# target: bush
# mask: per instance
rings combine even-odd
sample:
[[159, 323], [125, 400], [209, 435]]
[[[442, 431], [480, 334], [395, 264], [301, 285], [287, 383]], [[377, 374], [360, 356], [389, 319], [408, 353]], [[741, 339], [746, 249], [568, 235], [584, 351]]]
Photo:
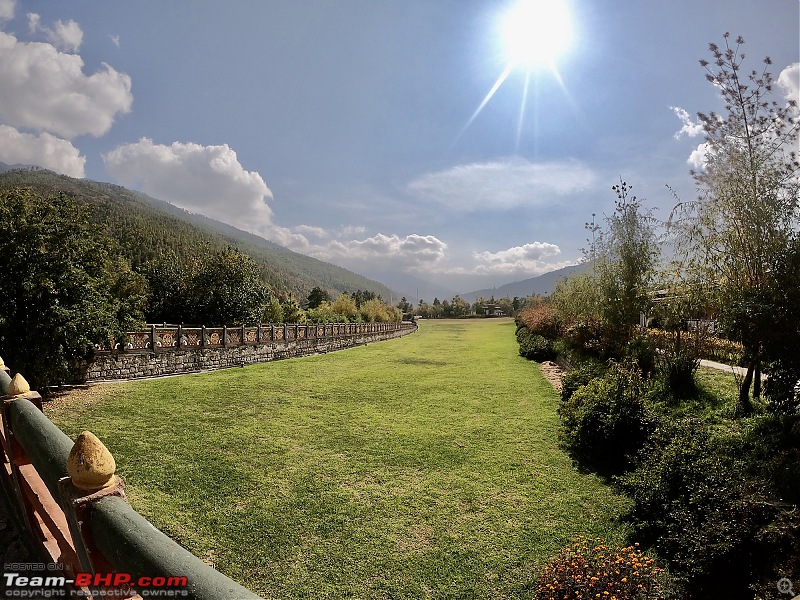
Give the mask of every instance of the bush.
[[681, 353], [662, 355], [659, 365], [659, 371], [658, 375], [664, 383], [672, 396], [681, 399], [686, 399], [694, 396], [697, 391], [695, 376], [700, 360], [691, 352], [679, 352]]
[[764, 592], [783, 575], [797, 568], [796, 549], [800, 543], [800, 517], [796, 508], [771, 501], [764, 482], [747, 476], [745, 447], [740, 439], [715, 437], [710, 426], [694, 419], [677, 422], [663, 422], [653, 433], [651, 442], [642, 453], [636, 470], [619, 478], [619, 485], [634, 501], [627, 517], [634, 527], [634, 535], [668, 561], [671, 573], [683, 586], [686, 597], [753, 598], [755, 592]]
[[768, 409], [775, 414], [795, 415], [800, 407], [800, 365], [794, 364], [787, 360], [778, 360], [771, 366], [770, 373], [765, 386], [765, 395], [769, 401]]
[[520, 312], [516, 320], [518, 327], [524, 326], [531, 334], [541, 336], [549, 340], [554, 340], [560, 335], [560, 326], [555, 312], [551, 305], [547, 303], [543, 303], [534, 307], [526, 309]]
[[566, 431], [567, 445], [579, 463], [602, 472], [618, 473], [628, 468], [633, 457], [647, 440], [651, 426], [651, 420], [646, 409], [644, 398], [646, 387], [637, 369], [630, 366], [614, 364], [603, 377], [595, 378], [575, 391], [558, 409]]
[[586, 361], [579, 366], [569, 371], [562, 376], [562, 385], [561, 398], [563, 402], [568, 401], [576, 390], [584, 386], [594, 379], [603, 376], [606, 370], [606, 365], [597, 361]]
[[643, 377], [648, 378], [655, 372], [657, 360], [657, 353], [655, 345], [646, 335], [641, 335], [632, 339], [629, 343], [627, 349], [627, 356], [631, 359], [635, 360], [641, 372]]
[[540, 335], [531, 333], [525, 326], [517, 330], [517, 340], [519, 344], [519, 354], [527, 359], [541, 362], [555, 359], [555, 354], [552, 342]]
[[572, 544], [564, 549], [544, 567], [537, 580], [533, 595], [533, 600], [551, 600], [565, 598], [575, 599], [614, 598], [618, 600], [634, 600], [670, 597], [666, 572], [655, 566], [654, 561], [638, 549], [638, 544], [622, 548], [608, 547], [602, 539], [589, 540], [581, 536], [576, 536]]

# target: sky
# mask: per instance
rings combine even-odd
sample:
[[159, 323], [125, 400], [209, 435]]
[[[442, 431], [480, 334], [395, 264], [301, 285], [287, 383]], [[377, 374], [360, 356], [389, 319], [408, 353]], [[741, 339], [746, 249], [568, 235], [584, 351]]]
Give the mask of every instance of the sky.
[[[800, 86], [800, 3], [796, 0], [616, 0], [609, 2], [582, 0], [546, 1], [533, 0], [521, 14], [518, 0], [237, 0], [43, 1], [0, 0], [0, 162], [40, 165], [71, 176], [118, 183], [264, 237], [289, 248], [379, 280], [396, 290], [428, 300], [525, 279], [580, 261], [586, 241], [585, 223], [611, 213], [615, 201], [611, 187], [622, 179], [663, 219], [676, 201], [667, 185], [685, 200], [698, 195], [689, 171], [698, 160], [702, 138], [695, 113], [723, 109], [698, 60], [709, 57], [708, 42], [724, 43], [723, 33], [744, 37], [747, 69], [761, 69], [764, 56], [772, 57], [777, 99], [797, 97]], [[513, 54], [515, 35], [533, 56]]]

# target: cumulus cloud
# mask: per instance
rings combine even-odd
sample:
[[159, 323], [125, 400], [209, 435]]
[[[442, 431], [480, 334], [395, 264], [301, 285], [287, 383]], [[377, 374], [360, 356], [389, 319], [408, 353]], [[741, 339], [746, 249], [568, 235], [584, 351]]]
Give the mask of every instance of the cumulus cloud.
[[671, 106], [670, 108], [681, 121], [683, 125], [679, 131], [674, 134], [675, 139], [680, 139], [683, 135], [687, 135], [689, 137], [695, 137], [703, 134], [704, 130], [701, 123], [693, 121], [688, 112], [684, 109], [679, 107]]
[[788, 100], [793, 100], [798, 103], [800, 96], [800, 62], [797, 62], [783, 69], [778, 78], [778, 83], [785, 93], [785, 98]]
[[0, 31], [0, 121], [12, 126], [53, 133], [68, 139], [85, 134], [100, 136], [109, 130], [117, 115], [130, 112], [132, 104], [131, 79], [127, 74], [120, 73], [104, 62], [102, 69], [88, 76], [83, 73], [84, 62], [79, 55], [60, 52], [52, 44], [37, 42], [20, 42], [12, 35]]
[[350, 268], [360, 268], [367, 264], [385, 263], [393, 270], [430, 270], [444, 259], [446, 254], [447, 244], [432, 235], [411, 234], [406, 236], [379, 234], [362, 239], [339, 239], [313, 245], [300, 231], [308, 231], [304, 226], [291, 229], [274, 226], [269, 231], [271, 238], [276, 242], [298, 252]]
[[472, 253], [477, 266], [472, 272], [480, 274], [496, 273], [534, 276], [546, 272], [565, 266], [570, 263], [553, 263], [546, 260], [561, 253], [560, 248], [554, 244], [538, 241], [492, 253], [488, 251]]
[[15, 0], [0, 0], [0, 24], [4, 21], [9, 21], [14, 18], [15, 10]]
[[0, 124], [0, 162], [11, 163], [34, 164], [72, 177], [81, 178], [85, 176], [84, 169], [86, 158], [80, 155], [80, 151], [69, 142], [45, 132], [37, 135], [20, 132], [12, 127]]
[[461, 165], [439, 172], [427, 174], [408, 184], [408, 191], [425, 199], [451, 206], [455, 209], [469, 211], [509, 209], [519, 206], [546, 204], [596, 185], [598, 176], [591, 168], [577, 161], [534, 163], [518, 158], [504, 160]]
[[82, 44], [83, 36], [83, 32], [77, 22], [70, 20], [66, 22], [58, 20], [53, 28], [46, 27], [41, 24], [40, 14], [32, 13], [28, 13], [28, 18], [29, 30], [31, 34], [41, 31], [49, 42], [59, 49], [71, 52], [77, 52]]
[[199, 213], [257, 234], [262, 234], [270, 228], [272, 212], [266, 202], [273, 196], [259, 173], [245, 170], [239, 162], [235, 151], [226, 144], [206, 146], [193, 143], [175, 142], [169, 146], [153, 143], [149, 138], [142, 138], [137, 143], [122, 145], [102, 156], [107, 170], [121, 184], [139, 189], [148, 194], [190, 211]]

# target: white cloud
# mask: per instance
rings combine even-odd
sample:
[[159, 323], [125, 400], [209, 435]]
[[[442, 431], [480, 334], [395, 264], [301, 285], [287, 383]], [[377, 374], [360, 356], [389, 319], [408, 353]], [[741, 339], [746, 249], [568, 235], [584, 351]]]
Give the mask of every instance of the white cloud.
[[60, 52], [51, 44], [36, 42], [20, 42], [12, 35], [0, 31], [0, 121], [12, 126], [50, 132], [69, 139], [79, 135], [89, 134], [97, 137], [107, 133], [117, 115], [130, 112], [132, 103], [131, 80], [127, 74], [120, 73], [104, 62], [102, 69], [87, 77], [82, 71], [84, 64], [80, 56]]
[[28, 13], [29, 32], [33, 34], [40, 30], [44, 34], [47, 41], [62, 50], [70, 52], [77, 52], [82, 44], [83, 36], [83, 32], [77, 22], [70, 20], [66, 22], [58, 20], [52, 29], [45, 26], [41, 25], [41, 20], [39, 15], [35, 13]]
[[692, 152], [687, 160], [687, 162], [693, 169], [698, 171], [704, 169], [707, 162], [710, 149], [707, 143], [704, 142], [698, 145], [696, 149], [692, 151]]
[[142, 138], [137, 143], [122, 145], [103, 155], [105, 165], [109, 173], [122, 184], [137, 189], [190, 211], [195, 212], [257, 234], [262, 234], [270, 229], [272, 212], [266, 202], [273, 195], [258, 172], [244, 170], [235, 153], [227, 144], [207, 146], [191, 143], [174, 142], [170, 146], [155, 144], [150, 139]]
[[557, 245], [539, 241], [503, 250], [494, 253], [489, 251], [473, 253], [473, 257], [477, 264], [472, 273], [484, 274], [495, 273], [533, 276], [559, 268], [571, 263], [554, 263], [544, 260], [561, 254], [561, 250]]
[[294, 232], [295, 231], [302, 234], [307, 235], [313, 236], [319, 238], [325, 238], [329, 237], [329, 233], [323, 228], [314, 226], [306, 225], [301, 225], [294, 228]]
[[684, 109], [679, 107], [671, 106], [670, 108], [681, 121], [683, 125], [679, 131], [674, 134], [675, 139], [680, 139], [684, 134], [690, 137], [695, 137], [704, 133], [704, 131], [702, 123], [694, 122], [688, 112]]
[[352, 260], [368, 262], [378, 260], [384, 260], [391, 264], [392, 268], [401, 270], [414, 268], [431, 267], [443, 259], [448, 245], [432, 235], [424, 235], [412, 234], [402, 237], [395, 235], [380, 234], [361, 240], [354, 240], [347, 242], [333, 242], [330, 246], [332, 253]]
[[778, 83], [785, 93], [785, 98], [788, 100], [793, 100], [796, 102], [800, 102], [800, 61], [789, 66], [782, 70], [778, 78]]
[[460, 165], [447, 170], [425, 175], [408, 184], [408, 190], [426, 199], [449, 206], [455, 211], [470, 211], [508, 209], [524, 205], [541, 205], [555, 202], [560, 198], [593, 187], [597, 181], [597, 174], [589, 167], [577, 161], [565, 161], [541, 163], [531, 163], [518, 157], [507, 160]]
[[80, 151], [69, 142], [45, 132], [37, 135], [19, 132], [15, 128], [0, 124], [0, 161], [10, 164], [20, 163], [37, 165], [77, 178], [85, 177], [84, 169], [86, 158], [80, 155]]
[[110, 35], [109, 33], [109, 37], [114, 45], [117, 47], [121, 46], [120, 45], [120, 36], [118, 35]]
[[0, 22], [9, 21], [14, 18], [16, 1], [14, 0], [0, 0]]

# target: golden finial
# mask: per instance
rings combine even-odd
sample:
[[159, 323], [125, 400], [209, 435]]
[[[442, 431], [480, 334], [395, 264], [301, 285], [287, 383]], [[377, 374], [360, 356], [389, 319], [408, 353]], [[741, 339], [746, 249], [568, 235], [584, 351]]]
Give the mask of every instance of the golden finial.
[[116, 466], [114, 458], [102, 442], [92, 433], [84, 430], [77, 438], [67, 460], [67, 470], [73, 484], [79, 489], [89, 491], [96, 491], [114, 484]]
[[23, 376], [17, 372], [12, 379], [7, 389], [7, 396], [22, 396], [30, 392], [30, 386]]

